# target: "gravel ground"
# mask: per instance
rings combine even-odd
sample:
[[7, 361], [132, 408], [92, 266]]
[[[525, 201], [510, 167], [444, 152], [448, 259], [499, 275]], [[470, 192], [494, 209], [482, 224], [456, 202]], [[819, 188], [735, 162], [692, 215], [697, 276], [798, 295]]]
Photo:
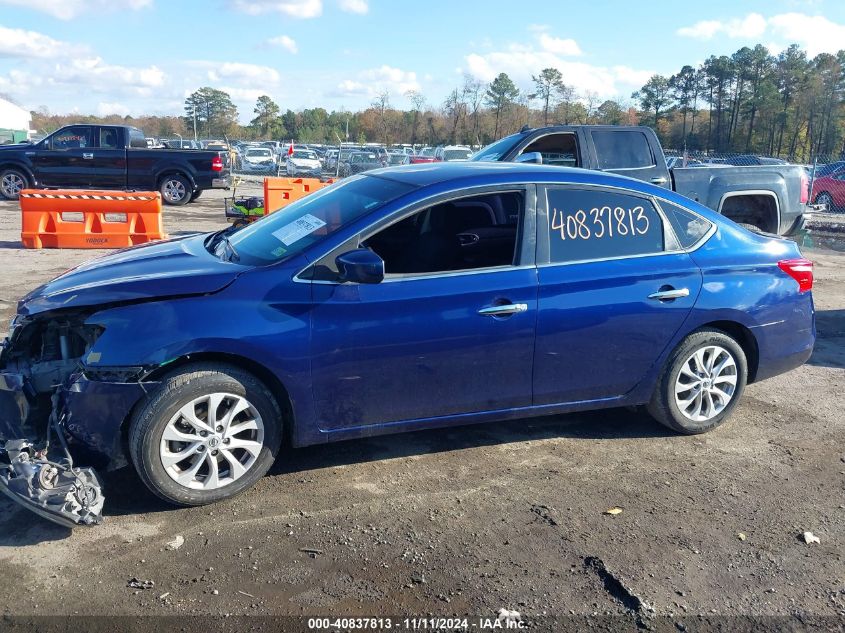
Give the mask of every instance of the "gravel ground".
[[[173, 509], [147, 493], [131, 469], [106, 477], [106, 520], [100, 527], [71, 531], [45, 521], [2, 499], [0, 503], [0, 615], [288, 615], [383, 616], [468, 615], [492, 617], [503, 607], [520, 611], [524, 620], [546, 615], [584, 617], [585, 624], [681, 629], [700, 615], [712, 624], [727, 616], [782, 616], [753, 622], [796, 630], [815, 621], [822, 628], [845, 626], [845, 612], [845, 423], [841, 412], [845, 387], [845, 255], [834, 232], [804, 250], [816, 263], [817, 349], [808, 364], [794, 372], [750, 386], [730, 422], [706, 436], [675, 436], [640, 412], [612, 410], [424, 432], [284, 451], [268, 476], [239, 498], [205, 508]], [[21, 250], [18, 205], [4, 202], [0, 206], [0, 256], [5, 274], [0, 282], [0, 316], [6, 324], [18, 299], [30, 289], [100, 251]], [[223, 227], [222, 192], [206, 192], [199, 202], [180, 208], [165, 207], [165, 225], [171, 235]], [[155, 583], [147, 590], [127, 586], [132, 578]], [[811, 530], [821, 541], [808, 546], [800, 535]], [[165, 545], [179, 535], [185, 543], [173, 551]], [[551, 631], [565, 628], [560, 622], [544, 624]], [[612, 516], [604, 512], [617, 505], [623, 512]]]

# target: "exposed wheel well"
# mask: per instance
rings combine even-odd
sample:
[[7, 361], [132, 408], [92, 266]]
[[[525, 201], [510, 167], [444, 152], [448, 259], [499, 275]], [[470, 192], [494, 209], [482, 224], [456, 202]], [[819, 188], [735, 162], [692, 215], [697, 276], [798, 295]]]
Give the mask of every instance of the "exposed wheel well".
[[779, 217], [777, 201], [773, 195], [761, 193], [759, 194], [751, 194], [730, 196], [724, 199], [720, 210], [721, 214], [738, 223], [745, 223], [753, 225], [766, 232], [777, 234], [779, 230]]
[[745, 353], [748, 365], [748, 372], [747, 383], [751, 384], [756, 378], [759, 360], [759, 348], [754, 334], [746, 327], [739, 323], [731, 321], [715, 321], [704, 325], [701, 328], [713, 328], [723, 331], [737, 341]]
[[30, 186], [34, 183], [34, 178], [31, 172], [27, 169], [17, 164], [13, 163], [7, 163], [5, 164], [0, 164], [0, 172], [11, 169], [12, 170], [18, 171], [23, 174], [26, 178]]
[[[291, 401], [288, 391], [273, 373], [261, 364], [247, 358], [233, 354], [212, 352], [189, 354], [156, 369], [145, 377], [143, 381], [154, 381], [180, 367], [198, 362], [210, 361], [226, 363], [240, 368], [250, 373], [263, 382], [271, 392], [282, 411], [284, 417], [283, 434], [284, 440], [290, 441], [295, 423]], [[128, 440], [129, 422], [136, 409], [143, 404], [143, 397], [130, 411], [121, 424], [121, 440], [124, 453], [128, 457]]]

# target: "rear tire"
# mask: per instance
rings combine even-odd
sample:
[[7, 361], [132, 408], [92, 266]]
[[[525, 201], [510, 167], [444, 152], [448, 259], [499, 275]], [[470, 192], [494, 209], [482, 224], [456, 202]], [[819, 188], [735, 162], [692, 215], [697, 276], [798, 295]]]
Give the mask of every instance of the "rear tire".
[[714, 329], [701, 329], [687, 336], [674, 350], [665, 364], [647, 408], [650, 414], [658, 421], [676, 432], [689, 435], [703, 433], [720, 425], [730, 416], [742, 394], [747, 381], [747, 359], [742, 347], [731, 337], [724, 332]]
[[763, 231], [762, 230], [761, 228], [754, 224], [742, 222], [739, 222], [738, 225], [750, 231], [759, 233]]
[[191, 203], [195, 201], [202, 195], [203, 191], [204, 190], [197, 190], [192, 193], [192, 194], [189, 200]]
[[184, 176], [180, 174], [171, 174], [164, 177], [160, 184], [159, 190], [162, 196], [162, 199], [165, 204], [175, 206], [181, 206], [187, 204], [190, 199], [192, 188], [190, 181]]
[[198, 506], [230, 498], [251, 487], [272, 465], [281, 445], [283, 420], [280, 407], [267, 387], [253, 375], [237, 367], [220, 363], [198, 363], [183, 367], [166, 376], [132, 416], [129, 429], [129, 450], [132, 461], [142, 481], [154, 494], [171, 503], [186, 506]]
[[9, 200], [18, 200], [20, 191], [28, 187], [28, 178], [22, 171], [10, 168], [0, 171], [0, 197]]

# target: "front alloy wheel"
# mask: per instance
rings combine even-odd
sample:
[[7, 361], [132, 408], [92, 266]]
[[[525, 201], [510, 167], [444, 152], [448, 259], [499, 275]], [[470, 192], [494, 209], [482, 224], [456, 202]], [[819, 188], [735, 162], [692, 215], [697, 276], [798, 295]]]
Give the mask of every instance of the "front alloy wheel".
[[213, 393], [192, 399], [175, 413], [163, 431], [160, 449], [160, 458], [167, 474], [180, 485], [192, 489], [215, 490], [238, 480], [252, 468], [259, 458], [264, 438], [264, 426], [260, 415], [255, 407], [244, 397], [229, 393]]
[[155, 494], [169, 502], [181, 505], [202, 505], [231, 497], [247, 489], [266, 473], [272, 464], [281, 444], [282, 430], [282, 413], [274, 396], [258, 378], [238, 367], [220, 363], [196, 363], [179, 368], [161, 379], [142, 406], [133, 414], [129, 429], [129, 453], [140, 478]]
[[823, 192], [817, 196], [815, 202], [817, 204], [826, 207], [827, 212], [835, 212], [832, 196], [827, 192]]
[[22, 174], [14, 170], [4, 170], [0, 176], [0, 194], [4, 198], [10, 200], [17, 200], [22, 190], [26, 188], [26, 179]]

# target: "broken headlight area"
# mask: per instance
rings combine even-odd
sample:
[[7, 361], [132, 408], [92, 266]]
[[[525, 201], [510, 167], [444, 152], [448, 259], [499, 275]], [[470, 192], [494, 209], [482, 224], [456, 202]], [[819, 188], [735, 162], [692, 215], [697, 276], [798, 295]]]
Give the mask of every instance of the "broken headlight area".
[[0, 355], [0, 491], [16, 502], [55, 522], [69, 526], [96, 524], [100, 522], [104, 498], [98, 478], [92, 469], [75, 467], [64, 433], [64, 415], [60, 406], [60, 390], [80, 367], [80, 362], [103, 331], [99, 326], [84, 325], [85, 313], [72, 313], [16, 320]]

